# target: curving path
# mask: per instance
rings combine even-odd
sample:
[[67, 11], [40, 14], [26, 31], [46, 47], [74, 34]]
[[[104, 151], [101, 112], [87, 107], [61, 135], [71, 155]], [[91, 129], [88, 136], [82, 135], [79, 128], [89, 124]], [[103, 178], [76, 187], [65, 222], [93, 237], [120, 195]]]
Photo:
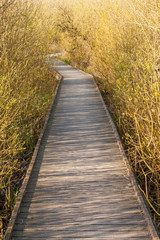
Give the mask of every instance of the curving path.
[[81, 72], [59, 61], [57, 69], [64, 78], [60, 86], [56, 100], [52, 110], [46, 130], [42, 140], [34, 168], [24, 197], [21, 206], [12, 235], [12, 240], [38, 240], [45, 239], [49, 240], [56, 239], [68, 240], [77, 239], [93, 240], [110, 239], [127, 240], [131, 239], [136, 240], [144, 239], [145, 240], [153, 239], [149, 232], [145, 218], [130, 179], [127, 168], [123, 159], [123, 155], [119, 148], [116, 138], [111, 125], [93, 81], [89, 75]]

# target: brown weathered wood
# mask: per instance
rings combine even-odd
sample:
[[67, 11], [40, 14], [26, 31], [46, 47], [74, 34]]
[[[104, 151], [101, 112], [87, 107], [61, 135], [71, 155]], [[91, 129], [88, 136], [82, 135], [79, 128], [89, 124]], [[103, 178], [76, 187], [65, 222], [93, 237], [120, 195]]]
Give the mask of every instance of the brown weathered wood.
[[112, 121], [102, 101], [101, 97], [97, 91], [91, 76], [75, 69], [59, 61], [57, 68], [60, 73], [64, 77], [62, 82], [45, 131], [42, 139], [34, 166], [26, 190], [14, 227], [12, 238], [16, 240], [39, 239], [95, 239], [99, 240], [104, 239], [121, 239], [125, 240], [130, 239], [159, 239], [151, 219], [147, 219], [146, 213], [140, 196], [134, 179], [129, 168], [119, 139]]

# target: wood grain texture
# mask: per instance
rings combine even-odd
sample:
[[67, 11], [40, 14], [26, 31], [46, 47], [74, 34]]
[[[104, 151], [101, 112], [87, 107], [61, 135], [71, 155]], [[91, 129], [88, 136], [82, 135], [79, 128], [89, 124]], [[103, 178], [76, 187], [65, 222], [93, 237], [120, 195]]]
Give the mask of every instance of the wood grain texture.
[[143, 239], [147, 240], [152, 239], [143, 213], [139, 203], [120, 150], [111, 125], [95, 87], [93, 81], [85, 74], [59, 61], [57, 68], [60, 73], [63, 77], [57, 97], [51, 112], [45, 132], [43, 136], [32, 173], [21, 206], [14, 228], [12, 236], [12, 240], [43, 239], [95, 239], [99, 240], [104, 239]]

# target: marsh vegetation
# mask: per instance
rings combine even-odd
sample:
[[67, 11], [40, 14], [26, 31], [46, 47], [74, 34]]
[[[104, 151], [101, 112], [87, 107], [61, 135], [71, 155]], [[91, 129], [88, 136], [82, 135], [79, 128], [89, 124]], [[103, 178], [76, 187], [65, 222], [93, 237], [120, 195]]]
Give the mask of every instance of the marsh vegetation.
[[51, 32], [48, 25], [49, 15], [47, 15], [46, 4], [41, 2], [35, 2], [31, 0], [22, 1], [20, 0], [2, 0], [0, 3], [0, 86], [0, 227], [1, 237], [3, 237], [3, 231], [6, 226], [18, 193], [18, 190], [24, 177], [28, 165], [37, 139], [41, 128], [42, 128], [45, 116], [49, 105], [53, 96], [56, 83], [53, 72], [44, 64], [44, 57], [48, 54], [51, 37]]
[[90, 1], [76, 0], [68, 1], [60, 1], [56, 8], [55, 21], [55, 25], [58, 33], [57, 36], [64, 58], [73, 65], [91, 73], [95, 76], [97, 82], [114, 120], [122, 140], [132, 167], [137, 177], [142, 192], [147, 201], [152, 213], [157, 226], [160, 227], [160, 136], [159, 132], [160, 130], [160, 2], [157, 0], [113, 0], [90, 0]]

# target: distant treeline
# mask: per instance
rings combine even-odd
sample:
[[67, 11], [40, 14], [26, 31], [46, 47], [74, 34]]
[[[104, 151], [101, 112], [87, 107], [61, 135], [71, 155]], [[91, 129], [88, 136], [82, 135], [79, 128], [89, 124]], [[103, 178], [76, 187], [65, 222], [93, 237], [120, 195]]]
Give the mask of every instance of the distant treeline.
[[60, 1], [56, 6], [55, 17], [55, 24], [57, 32], [57, 41], [61, 47], [63, 57], [74, 65], [94, 74], [118, 129], [126, 150], [130, 162], [140, 184], [141, 191], [144, 195], [153, 214], [153, 218], [160, 228], [160, 129], [160, 2], [157, 0], [100, 0], [91, 0], [87, 1], [79, 0]]

